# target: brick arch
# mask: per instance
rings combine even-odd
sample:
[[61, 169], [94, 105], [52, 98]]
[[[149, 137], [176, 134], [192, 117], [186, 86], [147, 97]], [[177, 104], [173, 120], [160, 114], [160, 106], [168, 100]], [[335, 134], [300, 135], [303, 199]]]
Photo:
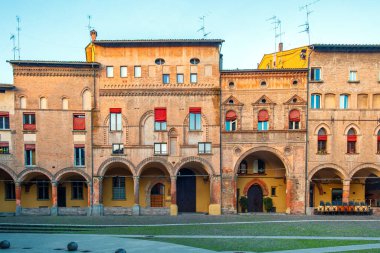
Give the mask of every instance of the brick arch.
[[154, 116], [154, 111], [152, 110], [148, 110], [150, 111], [146, 111], [141, 117], [139, 123], [139, 144], [142, 145], [143, 143], [143, 129], [145, 122], [150, 116]]
[[237, 174], [240, 164], [246, 157], [256, 152], [262, 151], [266, 151], [271, 153], [275, 155], [276, 157], [280, 159], [284, 166], [286, 171], [286, 176], [288, 177], [291, 166], [291, 164], [288, 160], [283, 154], [283, 153], [276, 149], [271, 147], [261, 146], [253, 148], [252, 148], [248, 150], [241, 155], [237, 161], [235, 165], [234, 172], [235, 176]]
[[[165, 187], [165, 183], [169, 182], [170, 184], [170, 180], [168, 178], [167, 180], [160, 178], [158, 178], [151, 181], [151, 182], [146, 185], [145, 190], [145, 194], [146, 198], [145, 199], [147, 208], [148, 207], [150, 207], [151, 201], [151, 190], [156, 184], [160, 183], [164, 185]], [[166, 188], [165, 191], [166, 193]], [[165, 208], [165, 205], [164, 206]]]
[[121, 163], [127, 166], [127, 167], [134, 177], [136, 174], [135, 165], [130, 161], [124, 158], [118, 157], [112, 157], [107, 159], [99, 166], [97, 174], [98, 176], [103, 177], [111, 164], [116, 163]]
[[51, 182], [53, 178], [53, 175], [47, 170], [43, 168], [39, 167], [32, 167], [34, 168], [29, 168], [25, 169], [18, 175], [17, 182], [23, 182], [25, 180], [26, 176], [32, 173], [39, 173], [44, 175], [48, 177]]
[[16, 182], [17, 178], [17, 175], [16, 174], [11, 168], [4, 164], [0, 163], [0, 170], [3, 170], [4, 171], [11, 177], [14, 182]]
[[321, 123], [316, 126], [318, 127], [315, 127], [314, 131], [314, 135], [318, 135], [318, 131], [322, 128], [324, 128], [326, 131], [327, 135], [331, 135], [331, 131], [330, 126], [329, 126], [325, 123]]
[[[201, 112], [202, 124], [202, 129], [204, 126], [206, 133], [206, 141], [209, 141], [209, 122], [206, 116], [202, 113]], [[186, 131], [189, 131], [188, 127], [189, 125], [189, 119], [190, 113], [188, 113], [185, 118], [183, 124], [183, 139], [184, 143], [188, 143], [186, 141], [186, 135], [187, 137]]]
[[53, 181], [59, 182], [64, 175], [70, 173], [76, 174], [82, 176], [87, 182], [91, 182], [91, 178], [87, 173], [82, 170], [81, 170], [77, 168], [69, 167], [60, 170], [56, 173], [55, 173], [53, 177]]
[[263, 196], [268, 196], [269, 192], [268, 193], [268, 188], [265, 182], [264, 181], [257, 178], [255, 178], [248, 182], [245, 186], [243, 192], [244, 195], [247, 196], [249, 188], [253, 186], [254, 185], [259, 185], [263, 191]]
[[[103, 143], [104, 145], [108, 145], [109, 133], [110, 132], [109, 127], [110, 113], [108, 113], [103, 122]], [[128, 122], [127, 117], [123, 114], [121, 114], [123, 123], [121, 128], [125, 130], [126, 145], [127, 144], [128, 144], [129, 139], [128, 134], [129, 134], [128, 127]]]
[[171, 177], [173, 169], [173, 165], [171, 164], [165, 159], [161, 157], [148, 157], [140, 162], [136, 167], [136, 173], [138, 176], [141, 175], [142, 172], [145, 166], [151, 163], [158, 163], [164, 166], [166, 170], [169, 174]]
[[380, 174], [380, 166], [376, 164], [370, 163], [364, 163], [366, 164], [362, 164], [356, 167], [349, 173], [348, 178], [351, 179], [355, 174], [356, 173], [361, 170], [364, 169], [373, 169], [379, 172]]
[[308, 180], [311, 180], [314, 175], [319, 171], [323, 169], [327, 169], [329, 168], [333, 169], [338, 172], [339, 172], [341, 179], [344, 180], [349, 179], [349, 177], [345, 170], [341, 167], [335, 164], [331, 163], [327, 163], [325, 164], [321, 164], [317, 166], [310, 170], [308, 177]]
[[190, 156], [192, 157], [187, 157], [183, 159], [176, 164], [173, 169], [173, 175], [177, 175], [178, 171], [185, 165], [188, 163], [193, 162], [197, 162], [203, 165], [206, 171], [210, 176], [215, 175], [215, 172], [213, 166], [206, 160], [200, 157]]
[[361, 135], [361, 132], [359, 126], [353, 123], [350, 123], [350, 124], [346, 126], [344, 131], [344, 135], [347, 135], [349, 130], [352, 128], [356, 131], [356, 135]]

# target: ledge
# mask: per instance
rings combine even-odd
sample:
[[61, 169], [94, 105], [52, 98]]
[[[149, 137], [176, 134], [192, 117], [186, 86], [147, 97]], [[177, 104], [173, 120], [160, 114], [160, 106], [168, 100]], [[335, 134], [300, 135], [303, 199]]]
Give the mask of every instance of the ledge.
[[316, 80], [309, 80], [309, 83], [324, 83], [324, 81], [322, 80], [314, 81]]
[[360, 83], [360, 80], [357, 80], [353, 81], [349, 80], [346, 82], [351, 83]]

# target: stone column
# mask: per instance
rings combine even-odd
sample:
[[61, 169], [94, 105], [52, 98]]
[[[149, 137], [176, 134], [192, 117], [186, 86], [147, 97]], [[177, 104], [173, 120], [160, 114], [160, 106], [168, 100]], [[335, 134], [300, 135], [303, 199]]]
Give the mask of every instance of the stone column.
[[349, 203], [350, 187], [350, 180], [345, 179], [344, 181], [343, 179], [343, 185], [342, 202], [345, 203]]
[[88, 201], [87, 206], [88, 204], [87, 211], [87, 216], [93, 215], [92, 214], [93, 209], [92, 207], [94, 203], [93, 202], [93, 195], [94, 195], [92, 191], [93, 191], [92, 184], [91, 180], [90, 182], [89, 180], [87, 183], [86, 181], [87, 187], [87, 203]]
[[21, 215], [22, 210], [21, 201], [21, 183], [17, 182], [15, 182], [15, 188], [16, 206], [15, 215], [17, 216]]
[[171, 176], [171, 200], [170, 211], [170, 215], [174, 216], [178, 215], [178, 210], [176, 194], [177, 191], [176, 186], [177, 176]]
[[132, 210], [132, 214], [135, 215], [140, 215], [139, 195], [139, 176], [135, 176], [133, 177], [134, 187], [134, 205]]
[[58, 183], [56, 181], [52, 181], [51, 183], [52, 193], [52, 200], [51, 215], [53, 216], [57, 216], [58, 214], [58, 207], [57, 203], [58, 201], [57, 197], [58, 199], [57, 192], [57, 187]]
[[[88, 182], [88, 196], [89, 206], [91, 206], [91, 197], [92, 199], [92, 206], [91, 215], [96, 216], [104, 215], [103, 214], [103, 201], [102, 194], [103, 196], [102, 189], [102, 185], [103, 177], [94, 177], [93, 179], [93, 183]], [[91, 193], [91, 186], [93, 190], [92, 195]]]
[[213, 175], [209, 177], [210, 181], [210, 200], [209, 211], [209, 215], [221, 215], [221, 206], [220, 199], [221, 189], [220, 176], [218, 175]]

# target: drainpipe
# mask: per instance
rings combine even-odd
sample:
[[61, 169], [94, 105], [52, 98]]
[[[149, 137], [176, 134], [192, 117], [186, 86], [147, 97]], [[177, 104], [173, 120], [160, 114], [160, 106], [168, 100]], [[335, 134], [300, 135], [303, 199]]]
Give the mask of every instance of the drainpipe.
[[94, 105], [92, 108], [90, 113], [91, 115], [90, 120], [91, 118], [91, 190], [91, 216], [93, 212], [94, 202], [94, 184], [93, 186], [94, 178], [94, 154], [93, 156], [94, 150], [93, 146], [94, 142], [94, 130], [93, 115], [94, 111], [97, 107], [96, 92], [96, 72], [94, 67], [94, 63], [92, 63], [93, 75], [93, 87], [94, 101]]
[[219, 99], [220, 104], [219, 105], [220, 125], [220, 134], [219, 132], [220, 138], [220, 204], [221, 212], [222, 214], [223, 194], [223, 181], [222, 172], [223, 174], [222, 165], [222, 80], [221, 76], [222, 66], [222, 58], [221, 60], [222, 55], [221, 53], [222, 45], [220, 45], [219, 52], [219, 86], [220, 90], [219, 95], [220, 98]]

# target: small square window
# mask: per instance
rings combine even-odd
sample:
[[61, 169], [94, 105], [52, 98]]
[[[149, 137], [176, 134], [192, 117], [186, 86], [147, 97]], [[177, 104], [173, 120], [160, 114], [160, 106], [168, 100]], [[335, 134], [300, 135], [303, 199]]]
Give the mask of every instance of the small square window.
[[354, 82], [358, 80], [357, 77], [357, 71], [350, 71], [349, 76], [349, 80], [350, 82]]
[[122, 154], [124, 153], [124, 149], [123, 144], [113, 144], [112, 147], [112, 154]]
[[157, 155], [166, 155], [167, 153], [167, 143], [154, 143], [154, 154]]
[[141, 77], [141, 66], [135, 66], [134, 69], [134, 77]]
[[127, 71], [128, 73], [127, 68], [127, 66], [121, 66], [120, 69], [120, 77], [123, 78], [127, 77]]
[[0, 142], [0, 154], [9, 154], [9, 142]]
[[209, 154], [213, 153], [211, 151], [211, 143], [209, 142], [201, 142], [199, 143], [198, 144], [198, 153], [201, 154]]
[[197, 73], [191, 73], [190, 76], [190, 82], [193, 83], [197, 83]]
[[276, 196], [276, 187], [271, 187], [271, 196]]
[[321, 81], [321, 68], [312, 67], [310, 73], [310, 80], [313, 81]]
[[154, 129], [156, 131], [166, 131], [167, 127], [167, 126], [166, 122], [155, 122]]
[[177, 83], [181, 84], [184, 83], [184, 75], [182, 74], [177, 74]]
[[163, 74], [163, 83], [165, 84], [169, 84], [170, 82], [170, 75], [168, 74]]
[[9, 129], [10, 125], [9, 127], [9, 113], [7, 112], [0, 112], [0, 128], [1, 130], [8, 129]]
[[114, 70], [113, 66], [107, 66], [106, 69], [106, 76], [109, 78], [115, 77], [114, 76], [113, 70]]

